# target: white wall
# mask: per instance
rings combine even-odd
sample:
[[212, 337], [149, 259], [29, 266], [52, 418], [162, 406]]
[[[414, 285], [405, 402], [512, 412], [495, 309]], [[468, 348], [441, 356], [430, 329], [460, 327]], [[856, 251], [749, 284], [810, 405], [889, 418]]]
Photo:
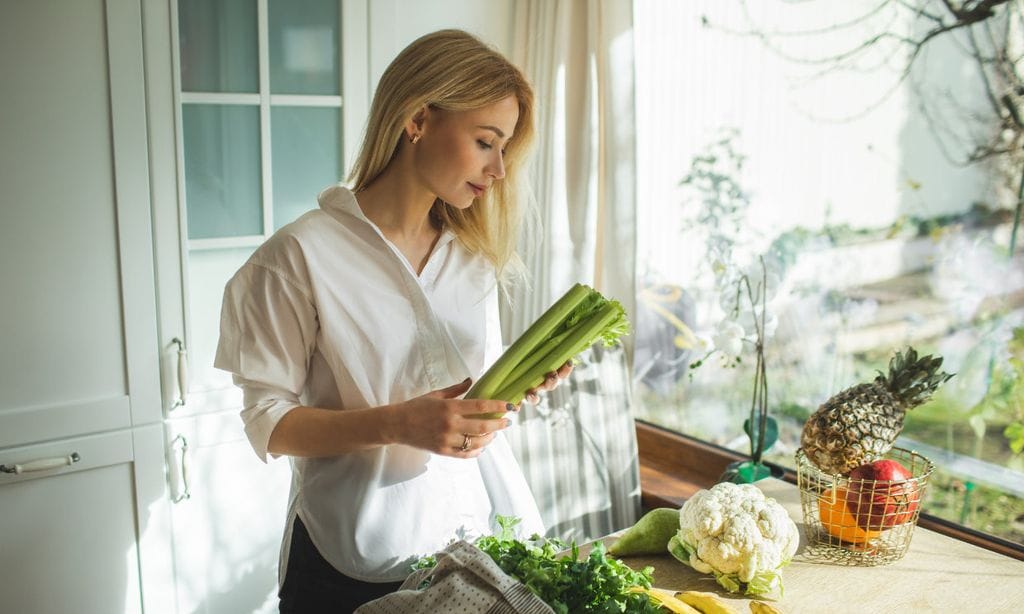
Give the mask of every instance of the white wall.
[[370, 0], [370, 83], [375, 86], [388, 64], [401, 49], [420, 36], [439, 29], [456, 28], [467, 30], [504, 53], [510, 54], [514, 0]]

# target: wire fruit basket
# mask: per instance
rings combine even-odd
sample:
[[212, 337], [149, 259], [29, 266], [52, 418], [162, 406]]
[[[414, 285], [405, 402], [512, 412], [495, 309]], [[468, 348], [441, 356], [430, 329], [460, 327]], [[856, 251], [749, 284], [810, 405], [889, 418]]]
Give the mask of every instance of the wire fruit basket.
[[806, 553], [809, 557], [837, 564], [868, 566], [889, 564], [902, 558], [908, 549], [919, 515], [928, 479], [934, 468], [932, 461], [913, 451], [895, 447], [881, 458], [897, 461], [911, 473], [910, 479], [894, 481], [852, 479], [847, 476], [826, 474], [811, 463], [802, 448], [796, 451], [797, 476], [808, 546]]

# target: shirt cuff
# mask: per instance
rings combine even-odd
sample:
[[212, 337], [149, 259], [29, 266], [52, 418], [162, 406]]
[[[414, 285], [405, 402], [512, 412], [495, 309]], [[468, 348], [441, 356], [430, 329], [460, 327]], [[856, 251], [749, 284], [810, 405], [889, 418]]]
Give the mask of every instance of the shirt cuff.
[[[243, 409], [240, 413], [246, 434], [253, 449], [262, 462], [267, 463], [269, 439], [278, 422], [290, 411], [301, 404], [297, 396], [287, 391], [271, 388], [234, 376], [235, 384], [243, 390]], [[270, 453], [271, 458], [276, 458], [281, 455]]]

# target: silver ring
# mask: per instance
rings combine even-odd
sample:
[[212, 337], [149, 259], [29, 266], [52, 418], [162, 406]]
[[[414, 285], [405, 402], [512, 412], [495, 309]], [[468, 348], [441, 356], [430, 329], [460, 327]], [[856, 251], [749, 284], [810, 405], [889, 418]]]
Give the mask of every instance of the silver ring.
[[464, 453], [470, 449], [471, 437], [469, 434], [464, 434], [464, 439], [462, 444], [459, 450]]

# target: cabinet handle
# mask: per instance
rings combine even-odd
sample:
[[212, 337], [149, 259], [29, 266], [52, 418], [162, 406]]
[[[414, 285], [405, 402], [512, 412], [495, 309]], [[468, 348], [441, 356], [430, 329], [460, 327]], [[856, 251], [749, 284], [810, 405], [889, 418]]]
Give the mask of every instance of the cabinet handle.
[[171, 443], [172, 450], [176, 449], [180, 450], [180, 457], [179, 461], [175, 487], [176, 492], [172, 494], [172, 503], [178, 503], [191, 498], [189, 479], [189, 462], [187, 454], [188, 448], [188, 444], [187, 440], [184, 436], [179, 434]]
[[177, 345], [177, 378], [179, 397], [174, 403], [171, 408], [172, 410], [185, 405], [187, 396], [188, 388], [187, 352], [181, 339], [174, 337], [171, 342]]
[[67, 456], [35, 460], [20, 464], [0, 465], [0, 472], [14, 474], [19, 474], [31, 472], [44, 471], [69, 466], [80, 461], [82, 457], [76, 452]]

